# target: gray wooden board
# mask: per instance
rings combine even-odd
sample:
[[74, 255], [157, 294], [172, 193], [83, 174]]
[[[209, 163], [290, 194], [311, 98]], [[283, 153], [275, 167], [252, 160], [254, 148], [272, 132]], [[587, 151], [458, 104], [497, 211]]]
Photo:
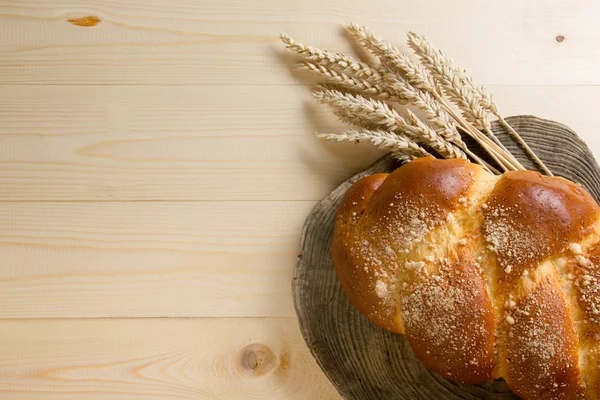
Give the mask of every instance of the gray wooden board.
[[[371, 323], [353, 307], [344, 293], [333, 269], [330, 252], [330, 246], [336, 210], [346, 190], [361, 177], [378, 172], [390, 172], [399, 166], [390, 156], [385, 156], [366, 170], [350, 178], [317, 204], [307, 219], [302, 232], [301, 251], [292, 283], [295, 307], [304, 339], [322, 369], [345, 399], [414, 399], [517, 399], [502, 379], [481, 385], [468, 385], [455, 383], [428, 371], [416, 357], [403, 336], [388, 332]], [[583, 185], [596, 199], [600, 200], [600, 170], [590, 150], [571, 129], [561, 124], [531, 116], [518, 116], [507, 119], [552, 172]], [[493, 123], [493, 130], [506, 147], [529, 169], [536, 169], [535, 164], [530, 161], [520, 147], [516, 145], [499, 123]]]

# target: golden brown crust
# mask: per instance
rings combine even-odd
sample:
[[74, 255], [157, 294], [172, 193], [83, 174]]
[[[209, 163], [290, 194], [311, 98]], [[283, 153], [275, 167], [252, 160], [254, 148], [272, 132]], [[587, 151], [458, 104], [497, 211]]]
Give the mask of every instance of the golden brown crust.
[[[398, 207], [405, 203], [412, 203], [416, 207], [427, 214], [427, 219], [436, 222], [442, 221], [446, 218], [447, 214], [458, 206], [458, 199], [464, 195], [474, 180], [474, 174], [480, 171], [480, 167], [462, 159], [442, 160], [436, 160], [432, 158], [422, 158], [411, 162], [391, 173], [384, 183], [379, 194], [372, 199], [368, 206], [370, 214], [368, 219], [362, 220], [365, 225], [376, 222], [387, 222], [387, 213], [390, 207]], [[414, 215], [395, 215], [395, 222], [408, 224]]]
[[445, 222], [448, 213], [458, 206], [458, 198], [465, 194], [473, 180], [474, 172], [481, 168], [464, 160], [446, 160], [441, 163], [431, 158], [423, 158], [412, 162], [398, 169], [388, 176], [378, 175], [360, 180], [346, 194], [338, 211], [332, 244], [332, 259], [339, 278], [350, 300], [360, 312], [375, 323], [389, 330], [399, 333], [404, 333], [402, 318], [393, 299], [396, 288], [395, 276], [398, 269], [410, 262], [405, 256], [409, 249], [422, 241], [432, 228]]
[[586, 394], [585, 398], [589, 400], [596, 400], [600, 399], [600, 381], [599, 377], [600, 373], [600, 350], [597, 345], [596, 347], [590, 350], [586, 355], [586, 362], [587, 368], [585, 371], [584, 380], [586, 384]]
[[[588, 249], [581, 249], [581, 254], [574, 254], [570, 264], [571, 273], [569, 277], [579, 305], [579, 332], [580, 346], [583, 356], [583, 368], [585, 368], [584, 380], [587, 386], [587, 399], [600, 399], [600, 267], [600, 243], [595, 243]], [[575, 253], [580, 253], [578, 247]]]
[[578, 293], [584, 315], [584, 320], [590, 325], [588, 329], [600, 334], [600, 269], [597, 267], [600, 266], [600, 242], [592, 246], [587, 252], [580, 255], [576, 255], [573, 264], [573, 282]]
[[486, 286], [481, 269], [468, 248], [460, 248], [457, 253], [451, 257], [440, 260], [440, 266], [436, 274], [426, 276], [412, 286], [402, 298], [402, 308], [405, 314], [405, 324], [406, 336], [414, 351], [429, 369], [451, 379], [466, 383], [481, 383], [491, 380], [496, 361], [494, 350], [495, 322], [493, 306], [486, 290]]
[[600, 369], [600, 209], [591, 196], [578, 185], [558, 177], [545, 177], [530, 171], [511, 172], [497, 178], [464, 160], [439, 160], [424, 158], [412, 162], [389, 174], [379, 174], [363, 178], [349, 189], [338, 211], [332, 246], [333, 263], [345, 291], [353, 304], [372, 321], [388, 330], [405, 334], [416, 353], [428, 368], [456, 381], [475, 383], [503, 376], [516, 393], [526, 399], [545, 399], [598, 398]]
[[364, 315], [377, 324], [389, 330], [394, 331], [393, 318], [393, 311], [388, 308], [383, 308], [382, 300], [376, 294], [375, 285], [377, 281], [374, 279], [373, 272], [360, 267], [358, 261], [350, 258], [349, 247], [355, 246], [355, 238], [349, 236], [357, 221], [363, 214], [371, 198], [389, 174], [376, 174], [361, 179], [348, 189], [338, 210], [332, 242], [332, 257], [339, 280], [353, 305]]
[[505, 322], [508, 335], [506, 346], [506, 355], [509, 366], [507, 375], [505, 377], [511, 388], [516, 394], [526, 399], [575, 399], [583, 397], [583, 387], [578, 358], [579, 348], [578, 342], [566, 301], [560, 290], [556, 277], [549, 275], [544, 278], [522, 298], [516, 301], [516, 306], [511, 315], [511, 322]]
[[537, 265], [543, 260], [565, 249], [570, 243], [578, 241], [589, 233], [592, 225], [598, 218], [599, 209], [593, 198], [578, 185], [559, 177], [546, 177], [536, 172], [528, 171], [506, 172], [494, 188], [488, 200], [483, 227], [483, 232], [490, 249], [496, 253], [500, 264], [510, 279], [518, 278], [526, 268]]

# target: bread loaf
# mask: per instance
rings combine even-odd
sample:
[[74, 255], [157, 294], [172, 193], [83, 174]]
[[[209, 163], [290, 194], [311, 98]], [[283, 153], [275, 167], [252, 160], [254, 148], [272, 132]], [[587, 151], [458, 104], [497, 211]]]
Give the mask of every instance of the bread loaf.
[[560, 177], [547, 177], [531, 171], [508, 172], [501, 176], [491, 175], [479, 166], [460, 159], [448, 160], [422, 158], [406, 164], [390, 174], [378, 174], [362, 178], [348, 190], [338, 211], [332, 244], [333, 263], [341, 284], [354, 306], [374, 323], [388, 330], [405, 335], [414, 351], [427, 368], [452, 380], [468, 383], [480, 383], [502, 377], [516, 394], [525, 399], [600, 399], [600, 258], [600, 209], [594, 199], [578, 185]]

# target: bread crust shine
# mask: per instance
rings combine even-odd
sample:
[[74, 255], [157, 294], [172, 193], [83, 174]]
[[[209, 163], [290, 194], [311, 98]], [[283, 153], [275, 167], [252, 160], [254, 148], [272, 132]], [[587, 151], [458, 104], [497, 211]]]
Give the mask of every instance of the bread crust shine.
[[336, 273], [352, 304], [370, 320], [388, 330], [405, 335], [417, 355], [429, 369], [450, 379], [467, 383], [480, 383], [502, 376], [516, 394], [526, 399], [598, 399], [600, 350], [600, 273], [595, 265], [600, 265], [600, 209], [592, 197], [578, 185], [559, 177], [545, 177], [530, 171], [509, 172], [497, 178], [465, 160], [441, 160], [422, 158], [402, 166], [390, 174], [377, 174], [361, 179], [348, 190], [338, 210], [332, 243], [332, 256]]

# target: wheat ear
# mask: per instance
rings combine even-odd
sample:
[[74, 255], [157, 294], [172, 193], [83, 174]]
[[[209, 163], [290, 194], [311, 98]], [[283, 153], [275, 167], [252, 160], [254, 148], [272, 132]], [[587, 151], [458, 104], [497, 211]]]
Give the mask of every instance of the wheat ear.
[[[310, 68], [326, 79], [329, 84], [321, 84], [317, 86], [321, 91], [343, 89], [352, 91], [356, 94], [377, 96], [377, 98], [396, 102], [401, 104], [405, 104], [412, 101], [414, 105], [424, 110], [427, 115], [429, 120], [437, 127], [436, 132], [441, 138], [455, 144], [472, 159], [492, 172], [499, 173], [496, 169], [471, 151], [462, 140], [456, 127], [448, 116], [440, 110], [436, 110], [437, 104], [430, 96], [428, 97], [426, 92], [419, 91], [419, 95], [415, 98], [399, 97], [399, 92], [390, 88], [383, 89], [363, 88], [360, 84], [356, 84], [354, 79], [340, 76], [336, 76], [335, 71], [331, 74], [325, 71], [324, 67], [315, 66]], [[424, 94], [424, 99], [418, 97]]]
[[403, 79], [415, 90], [423, 91], [430, 94], [444, 106], [445, 111], [453, 116], [461, 125], [466, 133], [478, 141], [498, 164], [505, 170], [524, 169], [517, 161], [503, 155], [506, 151], [491, 141], [479, 131], [456, 115], [452, 109], [444, 103], [442, 88], [426, 68], [408, 58], [393, 46], [377, 37], [366, 27], [350, 23], [347, 27], [349, 32], [363, 47], [372, 52], [375, 56], [379, 57], [383, 65], [388, 68], [390, 74], [381, 73], [386, 77], [391, 76], [395, 79]]
[[420, 157], [410, 154], [405, 154], [401, 152], [392, 152], [392, 156], [402, 164], [404, 164], [412, 161]]
[[411, 60], [404, 54], [400, 52], [397, 48], [375, 36], [371, 31], [364, 26], [353, 24], [348, 24], [346, 28], [350, 34], [361, 46], [370, 51], [381, 60], [382, 64], [395, 73], [400, 76], [405, 76], [408, 82], [416, 88], [426, 91], [433, 92], [441, 92], [439, 86], [428, 71], [417, 63]]
[[405, 135], [416, 142], [430, 147], [445, 158], [466, 158], [465, 153], [455, 146], [442, 138], [430, 127], [422, 123], [414, 124], [418, 119], [413, 113], [407, 111], [409, 122], [388, 105], [380, 101], [334, 90], [326, 90], [313, 93], [315, 97], [319, 102], [330, 105], [338, 116], [345, 122], [370, 130], [382, 129]]
[[358, 143], [363, 142], [369, 142], [381, 149], [388, 148], [391, 152], [400, 153], [416, 157], [433, 156], [412, 140], [405, 136], [386, 131], [378, 130], [351, 130], [340, 133], [317, 133], [316, 136], [323, 139], [337, 141], [345, 141]]
[[325, 79], [326, 83], [340, 89], [352, 91], [362, 95], [377, 97], [378, 99], [391, 101], [406, 105], [407, 101], [381, 84], [383, 80], [379, 72], [374, 71], [374, 75], [367, 78], [361, 78], [353, 74], [347, 74], [342, 72], [338, 72], [330, 68], [323, 65], [309, 62], [302, 62], [297, 65], [298, 69], [309, 71]]
[[[490, 154], [500, 165], [504, 164], [510, 169], [525, 169], [507, 150], [497, 139], [490, 129], [489, 113], [478, 105], [478, 100], [461, 82], [457, 81], [458, 77], [444, 78], [449, 75], [449, 69], [436, 55], [429, 52], [431, 48], [425, 43], [413, 39], [416, 37], [409, 35], [409, 44], [420, 58], [423, 64], [420, 68], [425, 68], [431, 75], [436, 82], [436, 90], [431, 92], [448, 113], [452, 114], [462, 128], [487, 149]], [[458, 105], [463, 114], [466, 121], [458, 115], [454, 111], [445, 101], [443, 95], [447, 96]], [[480, 130], [484, 130], [489, 133], [493, 141], [481, 134]]]
[[490, 112], [495, 115], [512, 136], [547, 174], [552, 176], [551, 172], [515, 130], [502, 117], [492, 96], [481, 85], [476, 85], [471, 77], [462, 69], [457, 66], [452, 59], [436, 48], [423, 36], [410, 32], [408, 35], [409, 45], [421, 59], [423, 64], [429, 69], [442, 85], [451, 99], [455, 101], [467, 119], [477, 127], [486, 131], [503, 150], [508, 151], [491, 131], [488, 117]]
[[307, 60], [329, 68], [338, 72], [349, 73], [358, 78], [367, 78], [373, 75], [375, 70], [365, 63], [353, 57], [343, 54], [320, 49], [302, 43], [285, 34], [280, 34], [280, 38], [287, 48], [303, 56]]
[[373, 75], [368, 78], [360, 78], [351, 74], [341, 73], [322, 65], [309, 62], [299, 63], [298, 68], [310, 71], [325, 79], [326, 83], [339, 89], [350, 90], [362, 95], [373, 96], [383, 100], [387, 100], [401, 104], [411, 103], [422, 110], [430, 121], [437, 126], [437, 132], [443, 138], [456, 144], [461, 148], [466, 147], [456, 127], [449, 114], [444, 111], [429, 93], [413, 87], [403, 78], [399, 78], [383, 71], [373, 71]]

